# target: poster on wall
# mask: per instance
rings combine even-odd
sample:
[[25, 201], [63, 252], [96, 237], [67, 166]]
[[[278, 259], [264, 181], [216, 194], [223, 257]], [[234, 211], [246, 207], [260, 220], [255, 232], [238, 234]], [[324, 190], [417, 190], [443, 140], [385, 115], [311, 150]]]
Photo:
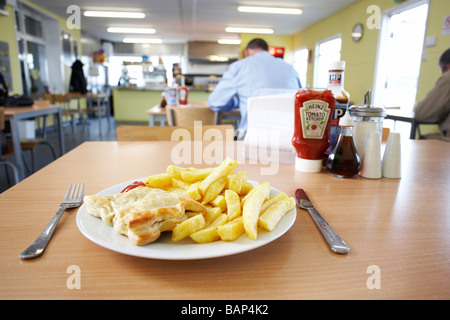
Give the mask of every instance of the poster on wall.
[[275, 57], [282, 58], [284, 57], [285, 48], [283, 47], [278, 47], [270, 46], [269, 49], [269, 54], [270, 54]]
[[449, 35], [450, 33], [450, 15], [447, 15], [444, 19], [442, 30], [442, 35]]

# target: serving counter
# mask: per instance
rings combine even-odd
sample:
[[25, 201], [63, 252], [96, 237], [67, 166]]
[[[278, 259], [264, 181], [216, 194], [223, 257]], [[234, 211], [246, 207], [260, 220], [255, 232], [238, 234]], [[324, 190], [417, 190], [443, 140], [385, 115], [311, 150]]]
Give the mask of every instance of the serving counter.
[[[148, 88], [125, 87], [123, 88], [115, 88], [113, 91], [113, 99], [115, 120], [118, 122], [127, 122], [148, 123], [148, 116], [146, 112], [148, 109], [156, 105], [159, 105], [162, 99], [163, 88], [154, 89]], [[191, 101], [207, 101], [210, 93], [209, 91], [198, 91], [194, 89], [189, 91], [188, 100]]]

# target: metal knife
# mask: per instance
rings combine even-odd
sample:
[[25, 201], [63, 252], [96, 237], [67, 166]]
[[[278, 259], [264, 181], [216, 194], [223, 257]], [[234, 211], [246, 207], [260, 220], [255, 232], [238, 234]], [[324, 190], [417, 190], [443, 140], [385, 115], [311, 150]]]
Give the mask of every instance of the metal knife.
[[296, 201], [298, 206], [302, 209], [307, 210], [314, 221], [316, 225], [321, 232], [325, 239], [328, 243], [332, 251], [339, 254], [347, 254], [350, 249], [346, 244], [337, 234], [313, 206], [308, 197], [303, 189], [297, 189], [295, 193]]

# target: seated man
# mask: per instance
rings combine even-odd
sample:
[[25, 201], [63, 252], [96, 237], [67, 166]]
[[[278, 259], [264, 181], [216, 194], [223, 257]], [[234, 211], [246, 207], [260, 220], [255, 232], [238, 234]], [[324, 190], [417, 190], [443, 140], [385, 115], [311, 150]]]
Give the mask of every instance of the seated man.
[[425, 98], [416, 105], [415, 110], [415, 120], [421, 122], [438, 123], [441, 134], [433, 134], [425, 136], [426, 138], [446, 140], [446, 141], [450, 141], [450, 71], [450, 49], [448, 49], [440, 57], [439, 63], [442, 73], [441, 77], [437, 81], [433, 89], [429, 91]]
[[209, 105], [212, 110], [225, 112], [230, 111], [236, 108], [240, 108], [241, 119], [238, 131], [237, 138], [242, 139], [247, 130], [247, 98], [251, 96], [253, 90], [257, 88], [301, 88], [301, 86], [298, 74], [292, 66], [281, 59], [271, 56], [268, 52], [268, 44], [262, 39], [253, 39], [248, 44], [245, 50], [245, 58], [231, 64], [208, 99]]

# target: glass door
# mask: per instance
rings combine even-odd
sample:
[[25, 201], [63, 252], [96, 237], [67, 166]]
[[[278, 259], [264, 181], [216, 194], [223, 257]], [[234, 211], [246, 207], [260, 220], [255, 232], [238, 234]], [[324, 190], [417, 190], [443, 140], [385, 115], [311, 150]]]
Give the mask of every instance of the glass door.
[[380, 31], [379, 52], [378, 50], [373, 99], [373, 104], [389, 108], [399, 108], [407, 112], [412, 111], [416, 97], [418, 80], [422, 55], [428, 9], [428, 1], [417, 1], [412, 4], [408, 3], [406, 7], [401, 7], [396, 9], [392, 12], [384, 14], [382, 26]]

